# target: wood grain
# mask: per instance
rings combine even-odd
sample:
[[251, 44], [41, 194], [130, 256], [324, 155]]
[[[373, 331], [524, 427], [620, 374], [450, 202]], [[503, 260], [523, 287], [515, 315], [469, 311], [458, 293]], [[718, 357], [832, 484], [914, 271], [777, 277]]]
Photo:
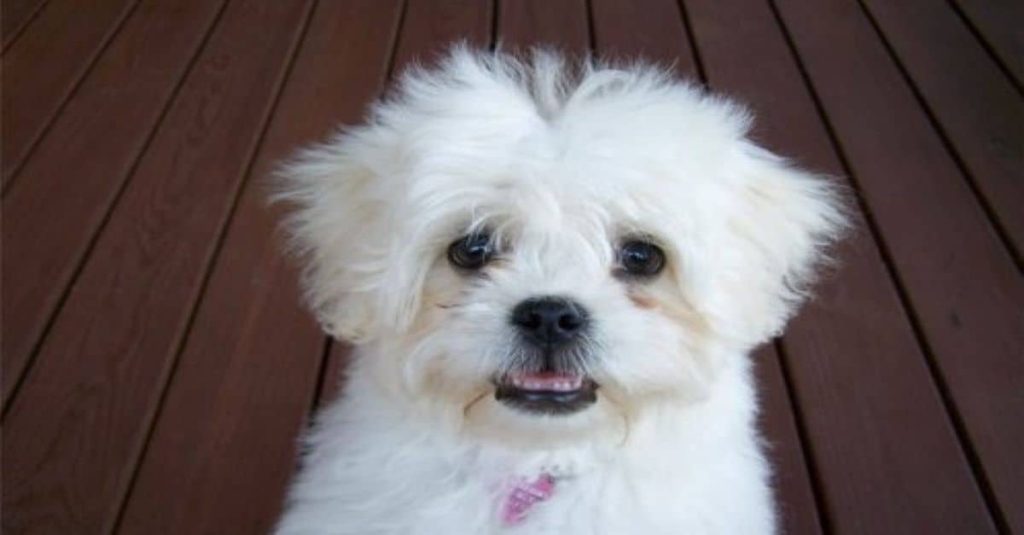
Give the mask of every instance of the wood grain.
[[0, 99], [3, 108], [0, 182], [6, 191], [13, 175], [30, 149], [78, 83], [139, 0], [95, 0], [85, 10], [77, 0], [51, 0], [32, 24], [3, 55], [3, 93]]
[[[951, 8], [928, 1], [916, 0], [891, 1], [863, 0], [866, 6], [963, 163], [998, 222], [1004, 230], [1018, 261], [1024, 249], [1024, 149], [1024, 98], [1003, 74]], [[1018, 52], [1024, 56], [1024, 47]]]
[[265, 2], [254, 0], [231, 3], [151, 144], [59, 314], [18, 397], [12, 402], [3, 429], [4, 531], [14, 533], [105, 533], [111, 530], [203, 284], [204, 275], [249, 161], [252, 157], [309, 9], [307, 0]]
[[126, 510], [119, 533], [266, 533], [272, 528], [284, 498], [285, 486], [295, 465], [297, 437], [306, 422], [323, 355], [324, 335], [300, 303], [293, 259], [283, 257], [278, 228], [282, 207], [267, 208], [265, 180], [277, 163], [299, 145], [322, 138], [337, 124], [359, 122], [368, 103], [377, 93], [386, 74], [397, 29], [401, 5], [400, 0], [374, 2], [344, 1], [319, 3], [225, 239], [154, 432]]
[[991, 485], [999, 508], [1013, 530], [1024, 530], [1024, 465], [1016, 460], [1024, 446], [1024, 427], [1019, 424], [1019, 415], [1024, 413], [1024, 358], [1024, 280], [908, 87], [857, 4], [841, 0], [804, 3], [781, 0], [777, 4], [828, 117], [839, 138], [861, 192], [885, 240], [889, 255], [935, 364], [936, 372], [971, 443], [967, 445], [979, 458], [983, 485]]
[[48, 323], [110, 209], [199, 48], [211, 28], [223, 2], [204, 0], [144, 0], [64, 109], [21, 171], [21, 179], [2, 200], [4, 230], [2, 279], [4, 290], [2, 323], [3, 399], [6, 405]]

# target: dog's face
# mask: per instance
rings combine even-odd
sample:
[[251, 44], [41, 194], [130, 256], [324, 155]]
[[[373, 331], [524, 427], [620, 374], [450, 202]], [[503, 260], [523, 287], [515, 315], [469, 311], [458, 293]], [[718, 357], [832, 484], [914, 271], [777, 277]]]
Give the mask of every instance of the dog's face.
[[553, 430], [562, 438], [608, 429], [661, 402], [696, 402], [714, 385], [715, 371], [779, 330], [794, 309], [822, 246], [835, 236], [843, 223], [833, 193], [823, 180], [791, 168], [746, 139], [748, 118], [738, 107], [646, 70], [595, 68], [570, 77], [558, 58], [541, 55], [525, 66], [506, 58], [456, 52], [439, 72], [407, 75], [396, 98], [378, 107], [369, 124], [306, 152], [285, 169], [285, 198], [297, 204], [289, 229], [308, 260], [306, 294], [329, 332], [375, 348], [371, 376], [392, 392], [424, 408], [451, 416], [478, 434], [510, 440]]

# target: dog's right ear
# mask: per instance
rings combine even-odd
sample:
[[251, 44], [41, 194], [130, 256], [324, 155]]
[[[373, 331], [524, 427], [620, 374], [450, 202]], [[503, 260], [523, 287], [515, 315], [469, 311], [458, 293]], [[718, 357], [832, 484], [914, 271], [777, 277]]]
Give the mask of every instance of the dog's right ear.
[[820, 266], [828, 263], [828, 249], [850, 229], [848, 208], [841, 189], [825, 177], [800, 170], [773, 154], [748, 142], [737, 158], [743, 165], [741, 187], [737, 193], [738, 209], [731, 217], [730, 265], [720, 271], [721, 286], [727, 289], [734, 309], [725, 314], [736, 336], [753, 344], [777, 335], [805, 298]]
[[377, 289], [382, 285], [391, 246], [385, 220], [387, 208], [373, 191], [375, 172], [359, 156], [370, 150], [357, 135], [338, 134], [326, 142], [304, 149], [280, 166], [276, 173], [271, 201], [288, 203], [290, 211], [283, 225], [290, 249], [302, 262], [302, 288], [305, 299], [325, 331], [333, 336], [358, 343], [373, 336], [379, 319]]

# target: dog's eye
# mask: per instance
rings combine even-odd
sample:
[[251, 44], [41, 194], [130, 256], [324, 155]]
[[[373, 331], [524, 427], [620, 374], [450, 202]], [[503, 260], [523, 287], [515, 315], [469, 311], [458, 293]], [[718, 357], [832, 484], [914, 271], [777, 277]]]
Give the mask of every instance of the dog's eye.
[[631, 240], [622, 245], [619, 252], [619, 262], [622, 270], [625, 274], [642, 277], [654, 276], [662, 270], [665, 264], [665, 256], [663, 251], [656, 245], [647, 241], [639, 240]]
[[467, 270], [476, 270], [481, 268], [491, 260], [495, 252], [494, 244], [489, 235], [485, 233], [474, 233], [465, 236], [454, 242], [448, 247], [448, 258], [452, 265]]

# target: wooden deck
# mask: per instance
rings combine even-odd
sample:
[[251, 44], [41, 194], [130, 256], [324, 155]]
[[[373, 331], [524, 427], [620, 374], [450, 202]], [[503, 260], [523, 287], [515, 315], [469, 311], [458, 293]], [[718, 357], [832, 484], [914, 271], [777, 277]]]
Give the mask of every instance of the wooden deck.
[[258, 181], [275, 162], [299, 144], [320, 138], [337, 122], [355, 122], [390, 77], [416, 58], [426, 61], [452, 40], [517, 47], [546, 42], [576, 52], [649, 57], [749, 103], [758, 112], [757, 138], [814, 169], [845, 177], [858, 194], [862, 230], [840, 250], [842, 265], [781, 339], [759, 351], [758, 369], [766, 407], [762, 421], [778, 471], [777, 484], [787, 533], [930, 534], [1024, 533], [1024, 280], [1021, 275], [1024, 221], [1024, 3], [1014, 0], [94, 0], [3, 0], [3, 319], [3, 533], [262, 534], [274, 523], [296, 453], [294, 440], [319, 402], [333, 395], [347, 348], [323, 338], [297, 301], [294, 269], [278, 253], [275, 210], [266, 208]]

